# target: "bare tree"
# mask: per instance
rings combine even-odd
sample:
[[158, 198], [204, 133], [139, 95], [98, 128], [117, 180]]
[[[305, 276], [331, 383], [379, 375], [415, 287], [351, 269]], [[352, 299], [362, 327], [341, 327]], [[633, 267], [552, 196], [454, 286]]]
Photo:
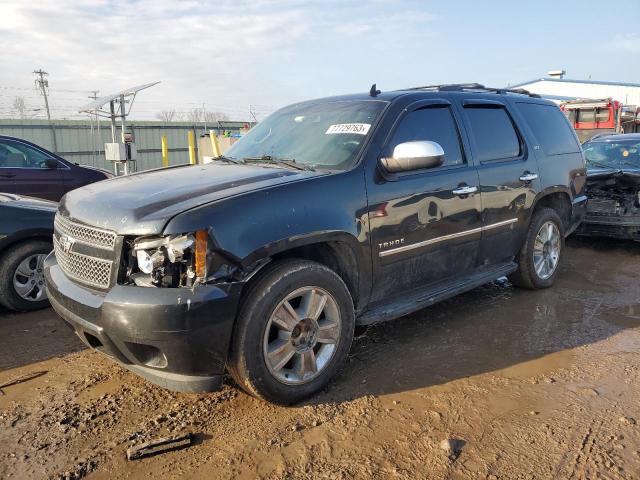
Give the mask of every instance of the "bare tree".
[[176, 111], [174, 110], [163, 110], [156, 114], [156, 118], [165, 122], [171, 122], [179, 119]]
[[186, 113], [186, 120], [189, 122], [196, 123], [202, 121], [203, 117], [203, 113], [202, 109], [196, 108], [195, 108], [187, 112]]
[[209, 123], [213, 123], [221, 121], [228, 121], [230, 117], [226, 114], [222, 112], [216, 111], [206, 111], [204, 116], [204, 120]]
[[25, 98], [20, 96], [16, 96], [13, 101], [12, 105], [14, 110], [16, 111], [19, 116], [19, 118], [23, 119], [27, 117], [27, 106], [25, 100]]

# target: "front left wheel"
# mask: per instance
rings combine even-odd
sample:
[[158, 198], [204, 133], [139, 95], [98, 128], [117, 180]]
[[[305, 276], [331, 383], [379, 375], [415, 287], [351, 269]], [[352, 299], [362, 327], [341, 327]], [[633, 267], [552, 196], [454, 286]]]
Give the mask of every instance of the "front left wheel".
[[45, 288], [43, 261], [52, 249], [51, 243], [40, 240], [35, 240], [13, 246], [3, 253], [0, 259], [0, 304], [15, 311], [26, 311], [44, 308], [49, 305]]
[[354, 328], [354, 316], [353, 301], [345, 284], [335, 272], [319, 263], [301, 260], [285, 260], [266, 266], [244, 296], [234, 333], [228, 366], [230, 373], [238, 384], [248, 393], [274, 403], [285, 404], [295, 403], [315, 393], [326, 385], [346, 358], [352, 341]]

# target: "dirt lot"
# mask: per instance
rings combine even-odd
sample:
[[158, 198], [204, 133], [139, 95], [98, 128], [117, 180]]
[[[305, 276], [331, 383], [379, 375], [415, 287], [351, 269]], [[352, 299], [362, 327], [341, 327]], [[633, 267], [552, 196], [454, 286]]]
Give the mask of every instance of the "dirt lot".
[[[304, 404], [287, 409], [259, 402], [227, 384], [220, 393], [201, 395], [174, 394], [152, 386], [94, 352], [87, 351], [52, 311], [15, 315], [0, 311], [0, 384], [28, 372], [47, 372], [37, 378], [5, 388], [0, 396], [0, 478], [163, 478], [167, 477], [208, 478], [640, 478], [640, 244], [571, 239], [561, 277], [555, 288], [534, 293], [515, 289], [507, 282], [497, 282], [407, 317], [359, 331], [347, 365], [329, 389]], [[193, 432], [197, 442], [190, 448], [128, 463], [124, 451], [130, 446], [168, 433]], [[454, 453], [442, 449], [442, 440], [452, 440]]]

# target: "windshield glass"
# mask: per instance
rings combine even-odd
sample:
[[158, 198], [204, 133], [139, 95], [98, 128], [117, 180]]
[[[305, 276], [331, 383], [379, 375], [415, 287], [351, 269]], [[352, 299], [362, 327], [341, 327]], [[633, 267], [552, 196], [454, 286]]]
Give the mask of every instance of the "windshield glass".
[[294, 161], [298, 164], [315, 168], [336, 169], [347, 169], [352, 165], [368, 133], [385, 106], [386, 102], [376, 100], [364, 101], [337, 101], [320, 103], [292, 105], [275, 112], [257, 125], [227, 151], [224, 156], [237, 160], [266, 158], [265, 159]]
[[612, 168], [616, 169], [631, 168], [640, 168], [640, 142], [621, 142], [617, 143], [611, 142], [588, 142], [583, 145], [584, 153], [588, 166], [596, 168]]

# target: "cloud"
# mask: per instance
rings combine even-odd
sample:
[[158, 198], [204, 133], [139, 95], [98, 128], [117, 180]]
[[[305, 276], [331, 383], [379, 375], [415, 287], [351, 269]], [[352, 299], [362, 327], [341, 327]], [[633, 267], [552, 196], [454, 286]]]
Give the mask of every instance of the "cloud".
[[640, 33], [632, 32], [627, 33], [622, 33], [616, 34], [611, 42], [607, 46], [607, 50], [613, 50], [619, 52], [627, 53], [636, 54], [640, 53]]

